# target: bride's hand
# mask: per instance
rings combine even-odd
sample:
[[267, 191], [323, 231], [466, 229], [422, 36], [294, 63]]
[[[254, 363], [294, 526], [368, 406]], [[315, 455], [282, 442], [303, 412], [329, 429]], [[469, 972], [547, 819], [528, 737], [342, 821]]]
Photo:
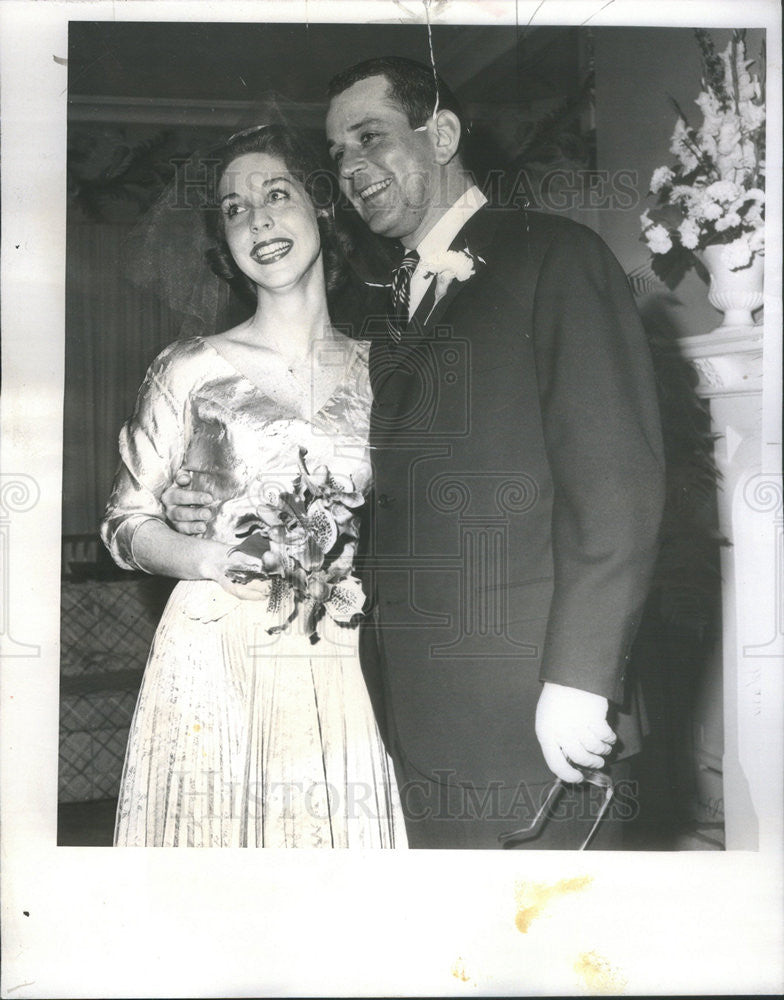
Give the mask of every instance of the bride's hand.
[[[205, 551], [202, 564], [203, 570], [203, 578], [212, 580], [218, 583], [229, 593], [242, 600], [259, 600], [268, 596], [269, 590], [266, 579], [266, 571], [260, 559], [238, 551], [231, 551], [230, 547], [218, 542], [204, 540]], [[230, 570], [235, 572], [264, 573], [265, 579], [252, 579], [243, 583], [236, 582], [228, 575]]]

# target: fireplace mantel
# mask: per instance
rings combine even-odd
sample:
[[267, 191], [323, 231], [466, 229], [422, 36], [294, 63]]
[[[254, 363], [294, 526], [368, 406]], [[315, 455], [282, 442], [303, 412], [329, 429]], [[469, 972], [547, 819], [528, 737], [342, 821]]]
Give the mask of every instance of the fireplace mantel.
[[782, 489], [776, 452], [763, 429], [769, 423], [764, 420], [763, 351], [764, 327], [720, 327], [711, 333], [680, 340], [684, 356], [692, 362], [699, 376], [698, 394], [709, 401], [715, 438], [715, 457], [721, 475], [718, 491], [719, 526], [730, 545], [722, 551], [722, 642], [724, 743], [722, 765], [726, 848], [754, 850], [777, 844], [780, 835], [781, 775], [778, 770], [782, 733], [782, 638], [784, 634], [784, 559], [782, 555]]

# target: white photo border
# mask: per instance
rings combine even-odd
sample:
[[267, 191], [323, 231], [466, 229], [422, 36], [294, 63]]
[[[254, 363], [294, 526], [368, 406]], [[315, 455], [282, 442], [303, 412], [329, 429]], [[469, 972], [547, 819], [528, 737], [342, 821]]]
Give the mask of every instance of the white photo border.
[[[3, 451], [0, 478], [0, 567], [12, 583], [0, 609], [2, 738], [3, 997], [338, 995], [514, 995], [778, 993], [784, 986], [783, 960], [781, 815], [773, 816], [757, 853], [612, 854], [531, 852], [373, 852], [112, 850], [56, 847], [59, 651], [60, 525], [64, 351], [65, 176], [68, 20], [378, 22], [425, 21], [422, 0], [322, 0], [54, 2], [6, 0], [0, 5], [2, 124]], [[781, 139], [780, 11], [776, 2], [584, 0], [512, 3], [505, 0], [441, 0], [430, 5], [434, 23], [571, 23], [732, 27], [768, 27], [770, 224], [774, 236], [766, 262], [766, 324], [780, 333]], [[774, 446], [780, 416], [780, 358], [777, 334], [767, 342], [766, 429]], [[527, 931], [515, 919], [523, 886], [553, 886], [552, 901]], [[769, 733], [771, 781], [781, 785], [781, 724]]]

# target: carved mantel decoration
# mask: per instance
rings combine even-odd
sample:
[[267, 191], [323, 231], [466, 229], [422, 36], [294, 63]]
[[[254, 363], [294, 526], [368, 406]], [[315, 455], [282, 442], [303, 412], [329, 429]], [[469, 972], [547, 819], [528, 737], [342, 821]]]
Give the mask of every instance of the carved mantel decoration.
[[719, 327], [717, 331], [681, 340], [683, 352], [692, 362], [699, 376], [698, 393], [705, 398], [739, 394], [762, 394], [762, 367], [763, 339], [762, 327]]

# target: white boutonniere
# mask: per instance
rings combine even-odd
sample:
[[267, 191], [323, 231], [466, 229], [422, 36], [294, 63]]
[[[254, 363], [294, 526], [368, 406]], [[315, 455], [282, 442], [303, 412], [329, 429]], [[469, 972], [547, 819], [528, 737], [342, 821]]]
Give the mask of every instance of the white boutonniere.
[[470, 249], [466, 248], [459, 251], [447, 250], [431, 257], [424, 257], [420, 259], [419, 267], [426, 279], [435, 275], [436, 281], [434, 303], [425, 321], [429, 319], [438, 302], [442, 299], [453, 280], [463, 282], [469, 279], [476, 271], [476, 262], [485, 263], [484, 259], [471, 253]]

